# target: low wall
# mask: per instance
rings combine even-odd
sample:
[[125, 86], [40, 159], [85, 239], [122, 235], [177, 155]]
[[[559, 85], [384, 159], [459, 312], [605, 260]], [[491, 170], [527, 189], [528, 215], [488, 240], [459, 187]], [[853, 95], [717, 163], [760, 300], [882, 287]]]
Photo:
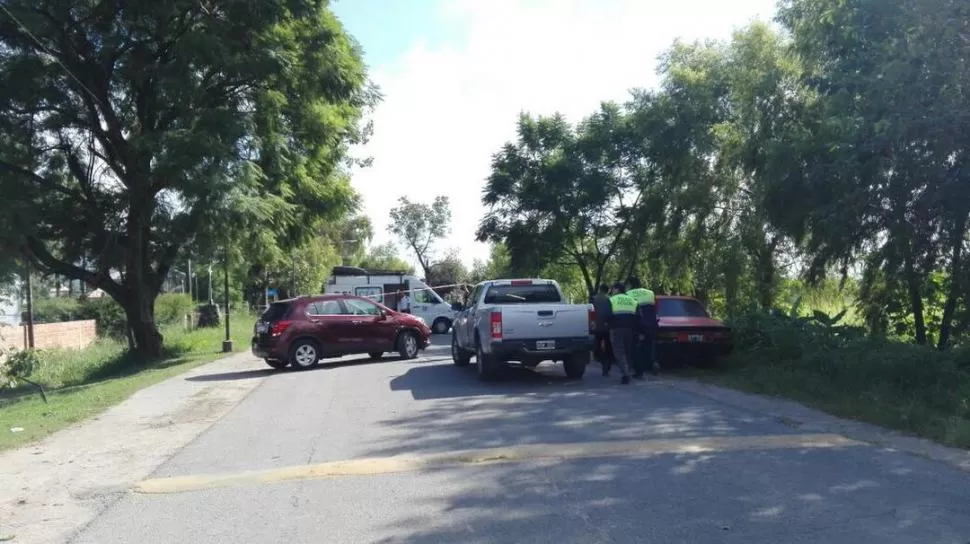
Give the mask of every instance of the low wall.
[[[92, 344], [97, 339], [96, 328], [96, 322], [91, 320], [54, 323], [34, 324], [34, 344], [36, 349], [82, 349]], [[6, 348], [25, 349], [26, 345], [25, 338], [26, 325], [14, 327], [0, 327], [0, 340]]]

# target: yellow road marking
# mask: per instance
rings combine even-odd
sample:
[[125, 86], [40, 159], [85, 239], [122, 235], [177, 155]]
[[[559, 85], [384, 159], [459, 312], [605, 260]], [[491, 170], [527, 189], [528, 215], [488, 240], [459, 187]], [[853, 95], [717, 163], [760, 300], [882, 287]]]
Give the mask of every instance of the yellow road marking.
[[243, 472], [232, 474], [195, 475], [145, 480], [136, 485], [134, 492], [149, 494], [164, 494], [197, 491], [214, 488], [349, 476], [363, 476], [446, 468], [461, 466], [519, 462], [531, 460], [561, 460], [646, 454], [667, 454], [759, 450], [846, 447], [864, 444], [836, 434], [801, 434], [797, 435], [737, 436], [593, 442], [589, 443], [538, 444], [422, 455], [405, 455], [381, 458], [366, 458]]

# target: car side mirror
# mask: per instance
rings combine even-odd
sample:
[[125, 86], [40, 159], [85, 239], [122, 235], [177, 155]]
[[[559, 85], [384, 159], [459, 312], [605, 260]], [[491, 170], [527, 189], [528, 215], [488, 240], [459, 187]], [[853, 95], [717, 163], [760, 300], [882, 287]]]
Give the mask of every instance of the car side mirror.
[[381, 321], [385, 320], [388, 318], [388, 314], [385, 310], [381, 309], [377, 317], [378, 320]]
[[465, 308], [463, 304], [457, 302], [452, 304], [452, 310], [458, 312], [463, 311]]

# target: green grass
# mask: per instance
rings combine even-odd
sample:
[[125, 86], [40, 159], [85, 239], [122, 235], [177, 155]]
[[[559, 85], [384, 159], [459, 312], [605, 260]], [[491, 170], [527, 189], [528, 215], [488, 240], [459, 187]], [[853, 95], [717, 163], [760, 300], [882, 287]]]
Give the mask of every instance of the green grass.
[[[35, 389], [22, 388], [0, 394], [0, 451], [17, 447], [38, 440], [70, 425], [94, 416], [123, 401], [137, 391], [205, 363], [222, 357], [221, 343], [224, 338], [224, 329], [220, 327], [186, 332], [175, 328], [164, 330], [167, 357], [146, 366], [125, 354], [125, 345], [118, 341], [102, 340], [83, 350], [59, 350], [40, 353], [41, 363], [29, 378], [47, 388], [48, 403], [44, 403]], [[237, 352], [248, 349], [251, 331], [251, 317], [233, 316], [232, 329], [233, 347]], [[24, 428], [21, 432], [10, 432], [13, 427]]]
[[747, 315], [732, 321], [737, 351], [716, 370], [689, 370], [684, 373], [700, 380], [749, 392], [789, 398], [837, 416], [866, 422], [927, 438], [948, 446], [970, 448], [970, 349], [959, 349], [943, 353], [929, 348], [885, 339], [871, 339], [848, 327], [823, 327], [799, 321], [763, 315]]

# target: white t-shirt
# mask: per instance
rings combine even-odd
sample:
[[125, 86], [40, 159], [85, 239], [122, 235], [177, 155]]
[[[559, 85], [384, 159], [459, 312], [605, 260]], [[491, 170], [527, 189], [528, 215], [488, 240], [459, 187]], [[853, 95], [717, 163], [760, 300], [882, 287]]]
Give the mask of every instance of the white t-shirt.
[[410, 298], [408, 295], [404, 295], [398, 302], [398, 311], [410, 311]]

